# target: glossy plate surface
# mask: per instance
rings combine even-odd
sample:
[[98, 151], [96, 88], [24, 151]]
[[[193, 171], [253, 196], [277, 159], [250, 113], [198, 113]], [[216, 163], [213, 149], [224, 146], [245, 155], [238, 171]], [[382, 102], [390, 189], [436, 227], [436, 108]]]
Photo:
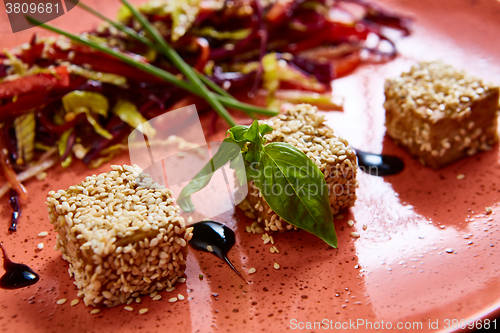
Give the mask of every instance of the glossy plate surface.
[[[47, 190], [65, 188], [91, 174], [110, 170], [108, 165], [94, 171], [76, 165], [69, 170], [51, 169], [46, 180], [29, 182], [30, 200], [25, 205], [18, 232], [10, 235], [6, 232], [10, 210], [4, 197], [1, 204], [3, 225], [0, 229], [0, 236], [12, 260], [30, 265], [42, 277], [36, 285], [20, 290], [0, 290], [0, 326], [7, 331], [149, 331], [202, 332], [247, 331], [281, 332], [309, 321], [328, 320], [327, 325], [340, 325], [350, 331], [349, 321], [365, 320], [373, 325], [390, 322], [394, 329], [399, 322], [427, 331], [437, 328], [450, 332], [451, 319], [469, 320], [498, 314], [500, 306], [500, 217], [500, 156], [498, 144], [492, 150], [461, 161], [439, 171], [424, 168], [384, 135], [383, 79], [397, 75], [419, 59], [441, 59], [500, 85], [500, 45], [497, 40], [500, 29], [500, 2], [493, 0], [400, 1], [388, 0], [380, 2], [415, 18], [413, 36], [398, 42], [402, 57], [384, 65], [365, 65], [350, 76], [334, 82], [334, 93], [345, 98], [345, 111], [327, 113], [328, 123], [354, 146], [367, 151], [395, 154], [404, 158], [407, 167], [401, 175], [379, 178], [359, 173], [358, 199], [354, 208], [335, 224], [339, 239], [339, 250], [333, 249], [303, 231], [273, 235], [280, 254], [271, 254], [260, 238], [244, 231], [248, 221], [237, 212], [217, 219], [235, 229], [237, 243], [228, 256], [244, 274], [252, 266], [257, 272], [246, 277], [252, 284], [246, 285], [215, 256], [190, 249], [186, 283], [178, 285], [174, 292], [162, 293], [163, 299], [157, 302], [145, 296], [140, 304], [133, 303], [134, 312], [127, 312], [121, 307], [106, 309], [93, 316], [82, 303], [72, 308], [69, 303], [77, 294], [67, 273], [67, 265], [54, 249], [55, 235], [49, 223], [44, 202]], [[74, 10], [58, 19], [59, 23], [76, 31], [86, 29], [96, 22], [80, 11]], [[10, 35], [3, 15], [0, 47], [11, 47], [29, 39], [31, 31]], [[116, 3], [101, 1], [98, 6], [107, 15], [115, 15]], [[187, 299], [171, 304], [167, 299], [182, 293]], [[137, 315], [138, 308], [150, 308], [146, 315]], [[47, 238], [36, 237], [40, 231], [50, 231]], [[352, 230], [360, 233], [359, 240], [349, 237]], [[220, 120], [218, 138], [224, 133], [224, 125]], [[59, 298], [68, 298], [67, 304], [56, 305]], [[46, 244], [42, 251], [35, 250], [39, 242]], [[350, 219], [356, 222], [352, 228], [345, 222]], [[485, 214], [486, 207], [492, 207], [492, 215]], [[278, 271], [273, 268], [275, 261], [282, 267]], [[366, 325], [360, 325], [358, 331], [368, 330]], [[463, 180], [456, 179], [458, 174], [466, 175]], [[127, 162], [125, 158], [113, 162]]]

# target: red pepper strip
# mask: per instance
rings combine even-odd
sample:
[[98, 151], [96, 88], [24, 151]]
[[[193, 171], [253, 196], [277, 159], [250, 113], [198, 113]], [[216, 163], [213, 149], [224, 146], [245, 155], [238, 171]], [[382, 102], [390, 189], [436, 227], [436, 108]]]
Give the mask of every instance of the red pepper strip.
[[[96, 52], [88, 47], [80, 45], [75, 45], [69, 50], [62, 50], [56, 46], [50, 51], [50, 58], [53, 60], [61, 60], [68, 61], [76, 65], [89, 65], [93, 70], [103, 72], [115, 74], [127, 77], [135, 81], [145, 82], [164, 82], [164, 81], [152, 75], [146, 73], [100, 52]], [[143, 62], [147, 62], [144, 57], [136, 54], [127, 53], [138, 60]]]
[[281, 23], [292, 14], [295, 7], [303, 1], [291, 0], [281, 0], [283, 1], [278, 1], [272, 5], [270, 9], [267, 13], [265, 18], [270, 24], [276, 25]]
[[27, 191], [23, 184], [18, 180], [15, 172], [8, 157], [8, 152], [5, 146], [3, 135], [0, 139], [0, 165], [7, 181], [10, 185], [12, 189], [18, 193], [22, 200], [27, 200]]
[[10, 117], [17, 116], [26, 112], [36, 107], [42, 106], [46, 104], [51, 100], [47, 92], [34, 92], [25, 94], [18, 98], [15, 102], [11, 102], [4, 105], [0, 107], [0, 122]]
[[196, 37], [195, 39], [194, 37], [194, 43], [198, 46], [200, 50], [200, 54], [197, 60], [195, 67], [198, 71], [203, 72], [203, 70], [210, 56], [210, 49], [208, 41], [204, 38], [200, 37]]
[[52, 91], [39, 91], [29, 92], [25, 94], [19, 95], [16, 101], [7, 103], [4, 105], [0, 105], [0, 122], [10, 117], [17, 116], [35, 108], [39, 108], [53, 101], [61, 98], [61, 96], [67, 92], [75, 89], [85, 82], [86, 79], [79, 76], [71, 76], [70, 84], [66, 87], [57, 87]]
[[7, 98], [13, 98], [22, 94], [38, 92], [46, 92], [56, 88], [63, 88], [69, 86], [69, 72], [65, 66], [59, 66], [54, 69], [56, 73], [42, 73], [21, 77], [17, 79], [9, 81], [0, 82], [0, 99]]
[[324, 30], [318, 32], [313, 36], [297, 43], [293, 43], [288, 46], [286, 51], [293, 53], [297, 53], [306, 50], [319, 46], [326, 42], [332, 42], [349, 41], [352, 39], [360, 40], [361, 41], [366, 39], [371, 30], [364, 25], [357, 24], [356, 26], [334, 22], [330, 22]]
[[35, 61], [41, 58], [42, 57], [42, 53], [45, 46], [46, 45], [42, 42], [38, 42], [37, 36], [35, 32], [32, 37], [29, 44], [29, 48], [26, 49], [22, 48], [20, 52], [16, 54], [17, 58], [18, 58], [23, 62], [31, 66], [35, 63]]
[[361, 59], [360, 52], [358, 51], [345, 56], [339, 59], [334, 59], [333, 64], [334, 78], [338, 78], [346, 75], [350, 73], [360, 65]]

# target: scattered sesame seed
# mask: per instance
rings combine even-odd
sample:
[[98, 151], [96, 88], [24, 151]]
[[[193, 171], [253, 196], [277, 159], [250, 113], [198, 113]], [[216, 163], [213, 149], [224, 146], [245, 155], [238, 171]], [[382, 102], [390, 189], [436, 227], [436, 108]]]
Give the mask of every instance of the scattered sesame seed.
[[351, 227], [354, 225], [354, 221], [351, 219], [347, 221], [348, 226]]
[[176, 287], [169, 287], [171, 288], [167, 288], [166, 291], [166, 292], [170, 292], [176, 289], [174, 288]]
[[152, 298], [153, 301], [157, 301], [162, 299], [162, 296], [161, 295], [157, 295], [153, 297]]
[[140, 297], [136, 297], [138, 298], [135, 298], [135, 302], [137, 303], [141, 303], [141, 301], [142, 301]]
[[177, 297], [172, 297], [168, 299], [168, 302], [173, 303], [177, 301], [178, 300]]
[[67, 299], [65, 298], [60, 298], [62, 299], [58, 299], [56, 302], [56, 304], [61, 305], [65, 303], [66, 303]]
[[76, 298], [72, 300], [70, 304], [72, 307], [77, 305], [78, 303], [79, 305], [80, 300], [77, 298]]
[[256, 272], [256, 268], [252, 267], [248, 270], [248, 274], [254, 274]]
[[280, 269], [280, 267], [279, 263], [275, 262], [273, 266], [275, 270], [276, 268], [276, 270]]
[[271, 254], [272, 253], [279, 253], [279, 251], [277, 247], [275, 246], [271, 246], [269, 250]]
[[454, 251], [455, 250], [451, 248], [447, 248], [446, 250], [445, 248], [446, 253], [453, 253]]
[[465, 175], [463, 174], [459, 174], [455, 177], [459, 180], [461, 180], [465, 178]]
[[49, 234], [48, 233], [47, 231], [43, 231], [39, 233], [38, 236], [39, 237], [45, 237]]
[[177, 296], [178, 300], [184, 300], [185, 298], [182, 294], [178, 294]]
[[123, 309], [127, 311], [131, 312], [135, 309], [133, 307], [129, 306], [125, 306]]
[[359, 238], [360, 236], [361, 235], [357, 232], [351, 232], [350, 234], [352, 238]]
[[40, 250], [42, 250], [44, 247], [44, 243], [38, 243], [37, 245], [37, 249]]
[[90, 314], [94, 314], [92, 315], [100, 313], [102, 311], [99, 309], [92, 309], [90, 312]]
[[485, 210], [485, 214], [488, 215], [492, 214], [493, 211], [491, 207], [486, 207]]
[[178, 282], [181, 283], [185, 283], [186, 282], [186, 278], [182, 277], [178, 279]]
[[150, 310], [147, 308], [142, 308], [138, 310], [138, 312], [141, 316], [142, 315], [148, 312]]
[[208, 252], [213, 252], [214, 251], [212, 246], [211, 245], [207, 245], [206, 249], [207, 249]]

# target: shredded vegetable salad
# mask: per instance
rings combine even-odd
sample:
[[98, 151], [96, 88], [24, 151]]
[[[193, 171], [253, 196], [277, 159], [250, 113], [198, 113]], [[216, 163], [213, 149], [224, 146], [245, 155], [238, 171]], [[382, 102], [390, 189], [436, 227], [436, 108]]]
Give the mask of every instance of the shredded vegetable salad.
[[[340, 108], [331, 98], [330, 84], [332, 80], [349, 74], [362, 63], [388, 61], [397, 55], [395, 43], [386, 33], [393, 30], [404, 36], [410, 33], [408, 20], [363, 0], [151, 0], [138, 8], [189, 65], [234, 96], [249, 98], [262, 95], [270, 108], [278, 109], [281, 102], [308, 103], [327, 109]], [[195, 103], [199, 111], [210, 110], [210, 105], [206, 101], [145, 72], [84, 45], [75, 43], [63, 37], [39, 38], [34, 34], [30, 42], [16, 49], [0, 53], [0, 164], [6, 182], [0, 186], [0, 197], [8, 193], [13, 212], [10, 230], [15, 230], [20, 214], [20, 203], [28, 194], [22, 182], [41, 174], [56, 163], [68, 168], [77, 158], [93, 168], [109, 160], [124, 147], [123, 142], [132, 129], [145, 121], [173, 108]], [[82, 34], [88, 39], [119, 51], [141, 62], [148, 63], [181, 77], [179, 70], [154, 50], [110, 25], [102, 25], [98, 29]], [[141, 34], [142, 27], [125, 5], [118, 12], [118, 21]], [[153, 128], [144, 127], [144, 131], [154, 132]]]

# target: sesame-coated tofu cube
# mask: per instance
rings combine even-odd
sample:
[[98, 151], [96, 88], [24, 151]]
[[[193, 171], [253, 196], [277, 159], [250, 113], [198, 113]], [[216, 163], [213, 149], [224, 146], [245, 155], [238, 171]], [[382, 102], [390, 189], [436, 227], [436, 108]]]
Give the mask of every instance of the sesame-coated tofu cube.
[[473, 155], [479, 151], [490, 149], [498, 140], [497, 129], [499, 89], [440, 62], [421, 62], [397, 78], [387, 80], [385, 84], [385, 94], [386, 126], [388, 135], [398, 143], [407, 148], [410, 153], [420, 160], [422, 164], [435, 168], [439, 168], [463, 157]]
[[183, 275], [186, 266], [187, 244], [192, 235], [192, 228], [186, 228], [185, 223], [170, 191], [154, 183], [150, 178], [134, 166], [113, 166], [110, 172], [88, 177], [78, 185], [71, 186], [66, 190], [50, 191], [47, 200], [50, 220], [58, 234], [56, 247], [62, 252], [62, 256], [69, 264], [68, 271], [78, 289], [78, 293], [86, 305], [96, 305], [112, 306], [124, 303], [131, 298], [172, 287]]
[[[319, 168], [324, 175], [329, 192], [330, 203], [332, 214], [336, 214], [343, 210], [353, 206], [356, 198], [357, 179], [356, 181], [357, 161], [355, 153], [346, 140], [336, 136], [331, 128], [324, 123], [324, 117], [318, 113], [316, 107], [306, 104], [290, 106], [282, 114], [261, 122], [266, 123], [272, 127], [273, 131], [265, 136], [267, 142], [285, 142], [294, 146], [306, 154]], [[278, 231], [295, 229], [295, 227], [286, 222], [271, 209], [256, 186], [250, 181], [248, 188], [248, 194], [246, 198], [239, 206], [250, 218], [256, 219], [258, 223], [263, 223], [265, 231]]]

